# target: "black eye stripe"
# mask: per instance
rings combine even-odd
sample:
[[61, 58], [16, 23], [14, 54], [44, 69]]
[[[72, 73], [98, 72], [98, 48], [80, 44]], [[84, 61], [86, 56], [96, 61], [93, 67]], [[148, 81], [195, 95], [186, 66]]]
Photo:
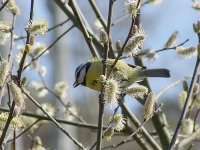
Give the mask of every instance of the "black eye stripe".
[[[85, 64], [86, 66], [86, 74], [91, 64], [91, 62], [89, 62]], [[86, 76], [85, 74], [84, 81], [82, 84], [82, 85], [86, 86]]]
[[75, 73], [76, 71], [76, 78], [78, 78], [82, 69], [84, 68], [85, 64], [84, 65], [82, 64], [76, 69]]

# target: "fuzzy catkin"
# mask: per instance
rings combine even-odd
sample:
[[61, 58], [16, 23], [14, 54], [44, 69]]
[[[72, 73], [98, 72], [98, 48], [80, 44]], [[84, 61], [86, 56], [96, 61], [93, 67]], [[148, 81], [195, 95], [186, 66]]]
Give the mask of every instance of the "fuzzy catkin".
[[149, 93], [144, 106], [144, 120], [147, 120], [148, 119], [153, 115], [154, 111], [154, 106], [156, 98], [154, 93], [152, 92]]
[[9, 84], [12, 94], [14, 100], [16, 105], [20, 107], [21, 109], [25, 109], [25, 104], [24, 95], [19, 87], [12, 81], [10, 81]]

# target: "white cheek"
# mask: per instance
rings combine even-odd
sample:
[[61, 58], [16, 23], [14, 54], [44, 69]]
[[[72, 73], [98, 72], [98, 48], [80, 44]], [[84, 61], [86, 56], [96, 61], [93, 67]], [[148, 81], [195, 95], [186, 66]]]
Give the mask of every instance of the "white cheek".
[[81, 71], [78, 79], [78, 83], [83, 83], [84, 81], [84, 80], [86, 73], [86, 67], [84, 67]]

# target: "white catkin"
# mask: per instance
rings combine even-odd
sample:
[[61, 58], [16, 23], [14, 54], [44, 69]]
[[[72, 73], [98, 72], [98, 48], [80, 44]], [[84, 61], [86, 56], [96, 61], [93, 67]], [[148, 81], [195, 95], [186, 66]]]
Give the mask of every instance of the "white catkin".
[[24, 95], [19, 87], [12, 81], [9, 83], [12, 94], [14, 100], [16, 105], [20, 107], [21, 109], [25, 109], [25, 104]]
[[152, 92], [149, 93], [144, 106], [144, 120], [146, 120], [153, 115], [154, 111], [154, 106], [156, 98], [154, 93]]

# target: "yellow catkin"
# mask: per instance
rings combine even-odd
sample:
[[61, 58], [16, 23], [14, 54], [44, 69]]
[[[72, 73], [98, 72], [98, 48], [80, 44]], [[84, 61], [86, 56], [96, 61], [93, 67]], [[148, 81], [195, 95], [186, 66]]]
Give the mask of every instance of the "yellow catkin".
[[10, 81], [9, 84], [12, 94], [14, 100], [16, 105], [20, 107], [21, 109], [25, 109], [25, 104], [24, 95], [19, 87], [12, 81]]
[[166, 48], [170, 48], [170, 47], [174, 46], [175, 43], [178, 37], [179, 33], [178, 31], [175, 31], [170, 37], [166, 43], [165, 46]]
[[189, 58], [195, 55], [197, 51], [197, 48], [196, 47], [192, 47], [186, 48], [181, 46], [176, 48], [176, 52], [180, 57], [185, 58]]
[[156, 98], [154, 93], [152, 92], [149, 93], [144, 106], [144, 120], [147, 120], [148, 119], [153, 115], [154, 111], [154, 106]]
[[6, 59], [2, 59], [0, 71], [0, 87], [2, 87], [5, 81], [9, 71], [9, 63]]

